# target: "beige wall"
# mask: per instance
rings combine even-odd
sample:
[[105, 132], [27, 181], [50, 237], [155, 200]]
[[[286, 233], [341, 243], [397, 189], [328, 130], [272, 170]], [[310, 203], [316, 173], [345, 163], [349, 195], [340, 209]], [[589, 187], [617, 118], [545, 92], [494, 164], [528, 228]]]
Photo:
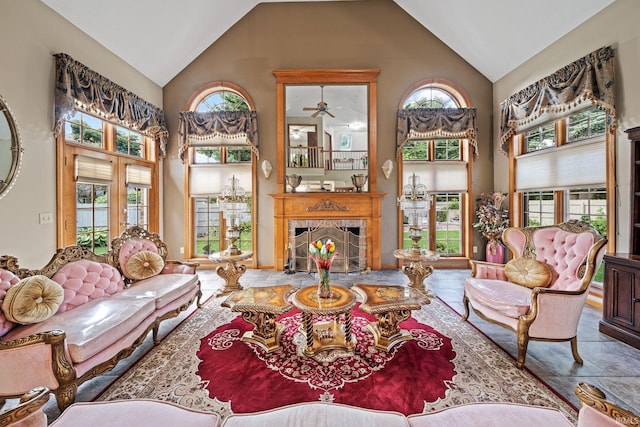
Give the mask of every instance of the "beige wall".
[[[640, 15], [640, 3], [636, 0], [618, 0], [601, 12], [494, 84], [494, 113], [493, 128], [498, 130], [499, 104], [512, 94], [583, 56], [601, 47], [609, 45], [615, 49], [616, 59], [616, 109], [618, 117], [618, 125], [616, 150], [617, 162], [616, 172], [618, 189], [617, 194], [617, 213], [615, 217], [617, 222], [616, 252], [625, 252], [629, 250], [630, 192], [629, 182], [630, 172], [630, 144], [623, 130], [640, 125], [640, 27], [637, 22]], [[494, 180], [498, 191], [507, 191], [508, 164], [506, 157], [498, 153], [499, 136], [497, 130], [494, 134]]]
[[[44, 266], [55, 252], [56, 246], [55, 214], [56, 208], [55, 142], [53, 134], [54, 64], [53, 54], [64, 52], [115, 82], [158, 106], [162, 105], [162, 89], [136, 71], [38, 0], [0, 1], [0, 56], [2, 63], [0, 74], [0, 93], [10, 106], [20, 132], [24, 151], [22, 168], [14, 186], [0, 202], [0, 255], [7, 254], [17, 256], [23, 268], [36, 268]], [[39, 213], [54, 213], [54, 224], [38, 224]]]
[[[383, 266], [396, 264], [392, 254], [397, 244], [397, 219], [396, 215], [397, 167], [389, 180], [385, 180], [379, 169], [384, 159], [395, 158], [395, 141], [396, 115], [401, 95], [413, 84], [423, 79], [437, 77], [453, 81], [467, 92], [473, 105], [478, 111], [479, 146], [480, 158], [474, 163], [474, 187], [479, 192], [492, 189], [491, 142], [492, 86], [489, 81], [407, 14], [391, 0], [368, 0], [348, 2], [261, 4], [249, 13], [164, 87], [164, 107], [171, 137], [168, 159], [165, 164], [164, 237], [170, 248], [182, 247], [184, 217], [183, 166], [177, 155], [177, 140], [178, 112], [184, 109], [188, 98], [201, 86], [209, 82], [221, 80], [233, 82], [246, 90], [256, 104], [259, 124], [260, 156], [275, 165], [277, 156], [284, 154], [276, 152], [276, 99], [274, 69], [380, 68], [381, 72], [378, 79], [378, 190], [387, 194], [383, 199]], [[269, 180], [258, 174], [258, 261], [260, 266], [273, 266], [273, 203], [268, 194], [277, 192], [274, 173]]]

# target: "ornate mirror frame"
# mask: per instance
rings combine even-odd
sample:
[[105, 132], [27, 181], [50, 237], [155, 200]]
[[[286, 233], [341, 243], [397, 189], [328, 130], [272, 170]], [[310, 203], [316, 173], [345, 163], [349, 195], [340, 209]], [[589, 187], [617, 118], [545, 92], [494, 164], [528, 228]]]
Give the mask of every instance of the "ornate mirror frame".
[[14, 184], [20, 171], [23, 149], [15, 120], [4, 98], [0, 95], [0, 193], [0, 199], [5, 196]]
[[286, 126], [286, 85], [313, 85], [332, 84], [336, 85], [361, 84], [366, 84], [368, 88], [368, 121], [367, 125], [368, 131], [368, 161], [369, 177], [368, 182], [369, 192], [375, 193], [377, 189], [376, 171], [377, 157], [377, 107], [376, 103], [377, 95], [377, 77], [380, 73], [380, 69], [345, 69], [309, 70], [277, 70], [273, 72], [276, 78], [277, 118], [277, 151], [278, 155], [276, 164], [278, 192], [283, 194], [286, 190], [285, 176], [286, 172], [286, 161], [288, 130]]

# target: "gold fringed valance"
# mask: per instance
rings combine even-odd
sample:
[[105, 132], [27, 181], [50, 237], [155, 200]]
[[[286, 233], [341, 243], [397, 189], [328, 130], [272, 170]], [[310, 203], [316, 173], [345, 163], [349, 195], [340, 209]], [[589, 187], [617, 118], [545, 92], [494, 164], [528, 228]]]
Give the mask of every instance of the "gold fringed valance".
[[615, 88], [614, 83], [614, 50], [610, 47], [604, 47], [568, 65], [513, 95], [500, 104], [500, 148], [504, 155], [508, 154], [508, 150], [510, 138], [526, 127], [533, 126], [537, 121], [549, 114], [557, 114], [576, 107], [584, 101], [588, 101], [605, 110], [607, 114], [607, 127], [610, 132], [614, 132], [616, 127], [616, 117], [614, 103]]
[[195, 145], [236, 146], [240, 144], [247, 144], [259, 159], [257, 124], [257, 115], [255, 110], [245, 111], [232, 111], [196, 112], [192, 111], [181, 112], [179, 120], [179, 132], [180, 144], [179, 153], [180, 157], [184, 162], [184, 156], [188, 148]]
[[477, 133], [476, 124], [476, 108], [418, 108], [416, 109], [404, 109], [398, 110], [397, 138], [397, 158], [400, 158], [402, 149], [407, 141], [417, 139], [433, 139], [454, 138], [467, 139], [472, 147], [474, 159], [478, 154], [476, 137]]
[[55, 117], [55, 137], [59, 136], [64, 128], [64, 120], [76, 110], [96, 115], [103, 119], [133, 130], [153, 139], [158, 146], [160, 157], [165, 157], [168, 138], [168, 134], [163, 111], [84, 65], [63, 53], [55, 54], [56, 62]]

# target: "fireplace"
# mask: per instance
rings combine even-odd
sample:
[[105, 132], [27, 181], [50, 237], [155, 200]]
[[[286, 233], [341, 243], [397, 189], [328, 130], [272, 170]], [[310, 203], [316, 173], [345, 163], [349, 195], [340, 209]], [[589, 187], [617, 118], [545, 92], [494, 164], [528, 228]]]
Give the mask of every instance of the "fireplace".
[[315, 220], [289, 220], [289, 240], [291, 248], [291, 266], [293, 270], [308, 272], [315, 271], [315, 264], [309, 257], [308, 249], [311, 242], [331, 240], [335, 243], [337, 255], [333, 261], [331, 271], [345, 273], [359, 271], [367, 269], [367, 253], [366, 220]]

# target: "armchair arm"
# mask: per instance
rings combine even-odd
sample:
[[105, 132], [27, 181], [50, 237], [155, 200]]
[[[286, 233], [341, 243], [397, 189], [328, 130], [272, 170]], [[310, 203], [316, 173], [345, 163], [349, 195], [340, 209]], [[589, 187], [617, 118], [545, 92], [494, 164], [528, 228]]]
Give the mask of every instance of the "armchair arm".
[[531, 307], [529, 313], [520, 317], [523, 322], [530, 325], [528, 330], [531, 337], [542, 337], [561, 340], [570, 339], [576, 336], [579, 319], [584, 306], [587, 295], [587, 291], [568, 291], [543, 288], [533, 288], [531, 295]]
[[578, 427], [628, 426], [628, 427], [640, 425], [640, 416], [637, 415], [617, 405], [610, 401], [606, 400], [606, 396], [601, 390], [594, 386], [587, 383], [580, 383], [576, 385], [575, 392], [581, 403], [578, 422]]
[[52, 390], [56, 389], [62, 384], [67, 384], [76, 380], [76, 373], [66, 351], [66, 333], [61, 330], [52, 330], [0, 343], [0, 391], [0, 396], [16, 396], [39, 385], [45, 386]]
[[45, 387], [41, 386], [33, 389], [21, 396], [20, 403], [16, 406], [0, 413], [0, 427], [9, 426], [47, 427], [47, 418], [42, 409], [49, 399], [49, 390]]
[[488, 279], [507, 280], [504, 270], [505, 264], [500, 264], [481, 261], [470, 260], [471, 268], [471, 277], [482, 279]]
[[195, 274], [198, 266], [201, 264], [193, 262], [185, 262], [174, 260], [165, 260], [165, 266], [161, 274], [172, 274], [176, 273], [191, 274]]

